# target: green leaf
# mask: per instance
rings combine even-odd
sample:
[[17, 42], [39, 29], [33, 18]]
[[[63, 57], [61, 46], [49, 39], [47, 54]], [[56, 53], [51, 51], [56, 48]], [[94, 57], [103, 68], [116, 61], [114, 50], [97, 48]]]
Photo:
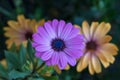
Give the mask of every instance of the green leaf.
[[20, 46], [19, 55], [21, 66], [23, 66], [26, 62], [26, 50], [24, 46], [22, 45]]
[[8, 76], [7, 71], [3, 66], [4, 65], [0, 64], [0, 76], [5, 77], [7, 77]]
[[[5, 56], [7, 61], [16, 69], [20, 69], [20, 64], [17, 54], [7, 51], [5, 51]], [[9, 66], [8, 65], [8, 67], [9, 67]]]
[[12, 70], [9, 74], [9, 78], [12, 79], [23, 78], [31, 74], [29, 73], [31, 72], [21, 72], [14, 70]]
[[58, 77], [56, 76], [52, 76], [50, 77], [46, 77], [43, 79], [48, 80], [58, 80]]
[[9, 17], [13, 16], [10, 12], [5, 9], [1, 7], [0, 8], [0, 13], [4, 13], [3, 14]]
[[27, 46], [27, 50], [29, 57], [33, 64], [34, 64], [34, 49], [33, 48], [30, 40], [28, 40]]
[[30, 78], [27, 80], [44, 80], [46, 79], [40, 78]]
[[14, 52], [16, 52], [16, 47], [15, 43], [13, 43], [9, 50], [9, 51]]

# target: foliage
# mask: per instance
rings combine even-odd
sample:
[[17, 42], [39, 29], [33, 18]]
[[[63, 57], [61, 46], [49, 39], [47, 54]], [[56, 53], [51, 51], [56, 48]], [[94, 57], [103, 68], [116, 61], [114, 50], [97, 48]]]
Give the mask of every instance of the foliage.
[[[14, 43], [13, 45], [12, 45], [10, 49], [11, 50], [5, 51], [5, 56], [7, 65], [6, 69], [1, 63], [0, 66], [0, 79], [10, 80], [14, 80], [12, 79], [17, 80], [58, 80], [56, 76], [50, 76], [53, 72], [53, 68], [51, 67], [47, 67], [49, 66], [44, 65], [43, 61], [34, 57], [34, 53], [35, 53], [33, 48], [32, 47], [31, 42], [32, 41], [28, 40], [27, 49], [21, 44], [20, 48], [21, 49], [17, 50]], [[14, 49], [16, 49], [16, 50], [17, 51], [13, 50]]]

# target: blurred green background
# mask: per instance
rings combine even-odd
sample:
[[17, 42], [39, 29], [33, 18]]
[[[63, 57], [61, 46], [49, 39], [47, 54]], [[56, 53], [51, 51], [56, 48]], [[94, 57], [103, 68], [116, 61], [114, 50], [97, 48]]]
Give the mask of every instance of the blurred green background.
[[[6, 26], [7, 26], [7, 21], [10, 20], [16, 20], [18, 14], [23, 14], [28, 18], [34, 18], [37, 20], [39, 20], [43, 18], [47, 20], [50, 20], [55, 18], [59, 19], [63, 19], [69, 22], [69, 21], [73, 23], [73, 24], [77, 24], [81, 25], [82, 21], [85, 20], [87, 20], [90, 25], [92, 21], [94, 21], [103, 22], [101, 21], [110, 22], [112, 26], [111, 32], [110, 30], [109, 34], [113, 36], [112, 42], [115, 43], [120, 49], [120, 36], [119, 38], [120, 30], [120, 0], [0, 0], [0, 59], [3, 59], [4, 57], [4, 51], [6, 48], [5, 42], [6, 38], [3, 34], [4, 34], [3, 27]], [[75, 67], [73, 67], [68, 71], [63, 71], [63, 72], [60, 76], [59, 74], [60, 80], [120, 80], [120, 55], [119, 53], [116, 57], [116, 59], [115, 63], [110, 66], [109, 68], [105, 69], [104, 68], [102, 73], [93, 75], [94, 76], [89, 75], [89, 73], [87, 69], [83, 71], [80, 73], [76, 72], [76, 71]], [[57, 74], [52, 74], [55, 75]]]

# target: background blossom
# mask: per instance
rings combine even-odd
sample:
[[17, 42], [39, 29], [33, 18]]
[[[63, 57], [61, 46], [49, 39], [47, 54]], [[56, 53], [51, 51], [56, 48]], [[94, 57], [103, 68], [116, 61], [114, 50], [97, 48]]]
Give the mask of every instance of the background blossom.
[[88, 66], [88, 67], [90, 74], [94, 75], [92, 74], [96, 73], [100, 73], [102, 69], [101, 68], [101, 62], [106, 69], [109, 65], [110, 67], [110, 63], [112, 63], [113, 64], [115, 60], [114, 56], [117, 55], [118, 49], [116, 45], [112, 43], [108, 43], [111, 41], [112, 37], [110, 35], [106, 35], [109, 31], [111, 29], [111, 25], [109, 23], [101, 22], [100, 24], [97, 22], [92, 22], [91, 26], [89, 26], [89, 25], [85, 20], [82, 24], [81, 33], [83, 33], [85, 38], [86, 47], [84, 51], [84, 55], [83, 55], [81, 59], [80, 57], [77, 67], [77, 71], [80, 72]]
[[4, 29], [6, 32], [5, 31], [5, 36], [8, 37], [8, 40], [6, 40], [7, 47], [10, 48], [10, 46], [14, 43], [17, 45], [15, 46], [19, 46], [22, 42], [26, 47], [26, 44], [28, 39], [32, 39], [32, 35], [35, 31], [36, 33], [37, 26], [42, 26], [44, 22], [44, 20], [42, 20], [38, 22], [36, 20], [32, 19], [26, 19], [23, 15], [19, 15], [17, 18], [18, 21], [9, 20], [8, 22], [8, 26], [6, 27], [4, 27]]

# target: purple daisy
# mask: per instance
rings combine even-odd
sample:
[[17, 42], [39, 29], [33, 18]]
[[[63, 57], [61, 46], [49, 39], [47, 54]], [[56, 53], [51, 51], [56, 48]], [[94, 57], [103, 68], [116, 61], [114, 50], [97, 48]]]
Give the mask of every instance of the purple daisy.
[[38, 31], [37, 32], [33, 34], [33, 42], [32, 44], [36, 51], [35, 56], [42, 59], [42, 60], [46, 62], [46, 64], [50, 66], [50, 65], [54, 66], [55, 65], [59, 65], [57, 66], [61, 69], [64, 69], [67, 65], [68, 64], [72, 66], [75, 66], [76, 62], [76, 59], [80, 58], [83, 54], [82, 51], [85, 46], [84, 44], [84, 40], [82, 39], [84, 39], [83, 35], [82, 35], [79, 33], [80, 29], [75, 27], [70, 23], [65, 23], [64, 19], [59, 21], [55, 19], [54, 20], [50, 22], [45, 22], [43, 27], [42, 25], [42, 27], [38, 27]]

